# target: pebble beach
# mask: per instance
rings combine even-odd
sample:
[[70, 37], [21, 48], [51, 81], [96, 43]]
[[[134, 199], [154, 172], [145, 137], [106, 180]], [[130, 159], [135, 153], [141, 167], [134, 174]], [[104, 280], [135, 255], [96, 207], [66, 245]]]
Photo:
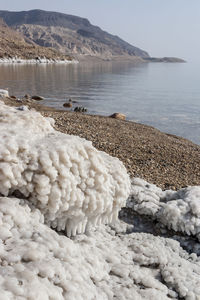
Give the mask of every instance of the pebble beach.
[[140, 177], [151, 183], [155, 184], [163, 189], [177, 189], [188, 186], [200, 185], [200, 146], [195, 144], [188, 140], [180, 137], [161, 132], [153, 127], [128, 121], [93, 115], [89, 115], [81, 113], [64, 110], [58, 110], [39, 104], [37, 101], [24, 99], [20, 101], [9, 98], [4, 99], [5, 104], [13, 106], [20, 106], [25, 105], [32, 109], [40, 111], [43, 116], [55, 119], [55, 128], [64, 133], [76, 135], [91, 141], [96, 148], [118, 158], [123, 162], [131, 177]]

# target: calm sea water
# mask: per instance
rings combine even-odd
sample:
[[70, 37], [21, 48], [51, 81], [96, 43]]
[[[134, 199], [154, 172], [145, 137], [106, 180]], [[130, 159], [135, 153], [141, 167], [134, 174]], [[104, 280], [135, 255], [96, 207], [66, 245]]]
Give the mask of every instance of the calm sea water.
[[83, 106], [88, 109], [88, 113], [106, 115], [116, 112], [124, 113], [127, 117], [127, 119], [153, 126], [163, 131], [185, 137], [200, 145], [200, 78], [198, 65], [188, 63], [184, 64], [174, 64], [154, 63], [144, 64], [102, 62], [102, 63], [83, 63], [72, 65], [0, 65], [0, 88], [9, 88], [9, 92], [20, 97], [27, 93], [32, 95], [36, 93], [45, 97], [44, 104], [59, 108], [70, 98], [78, 102], [73, 106]]

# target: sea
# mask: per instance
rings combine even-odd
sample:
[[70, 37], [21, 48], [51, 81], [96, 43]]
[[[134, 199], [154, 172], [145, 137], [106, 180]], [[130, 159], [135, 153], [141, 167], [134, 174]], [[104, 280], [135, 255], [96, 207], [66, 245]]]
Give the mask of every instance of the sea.
[[87, 108], [87, 113], [108, 116], [116, 112], [125, 113], [127, 120], [150, 125], [164, 132], [184, 137], [200, 145], [200, 65], [193, 63], [150, 63], [114, 62], [107, 61], [105, 62], [94, 62], [90, 63], [86, 62], [75, 64], [42, 64], [38, 65], [20, 64], [0, 64], [0, 89], [8, 89], [10, 95], [14, 95], [20, 98], [26, 94], [43, 96], [44, 100], [41, 103], [60, 109], [66, 109], [62, 105], [70, 99], [74, 101], [72, 110], [77, 106], [81, 106]]

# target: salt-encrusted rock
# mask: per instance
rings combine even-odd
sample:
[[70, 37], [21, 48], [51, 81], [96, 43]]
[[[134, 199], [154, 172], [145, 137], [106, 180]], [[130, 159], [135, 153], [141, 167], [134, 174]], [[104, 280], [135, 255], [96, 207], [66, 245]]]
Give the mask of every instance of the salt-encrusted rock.
[[0, 97], [9, 97], [9, 94], [7, 90], [0, 89]]
[[164, 197], [166, 203], [163, 207], [161, 214], [163, 224], [167, 225], [168, 228], [171, 228], [176, 231], [180, 231], [185, 233], [188, 235], [193, 235], [197, 236], [200, 242], [200, 235], [199, 237], [200, 229], [200, 186], [190, 187], [184, 188], [176, 192], [172, 191], [166, 191]]
[[53, 120], [46, 119], [36, 112], [32, 111], [20, 111], [14, 108], [10, 108], [0, 103], [0, 137], [1, 141], [0, 150], [0, 193], [5, 196], [11, 195], [18, 191], [34, 206], [40, 210], [44, 216], [46, 223], [59, 231], [66, 230], [68, 236], [84, 232], [87, 226], [103, 223], [109, 223], [117, 218], [119, 209], [124, 205], [130, 190], [130, 186], [129, 177], [122, 163], [117, 159], [95, 149], [90, 142], [75, 136], [63, 134], [54, 130], [52, 126]]
[[87, 109], [84, 107], [75, 107], [74, 110], [76, 112], [87, 112]]
[[0, 298], [8, 300], [20, 299], [41, 300], [47, 299], [64, 300], [80, 299], [91, 300], [95, 299], [102, 300], [134, 300], [151, 299], [156, 300], [187, 299], [200, 299], [200, 263], [195, 255], [189, 255], [180, 247], [178, 242], [154, 236], [149, 234], [135, 233], [127, 235], [121, 233], [120, 224], [115, 227], [101, 226], [98, 231], [91, 231], [90, 236], [82, 235], [76, 236], [73, 241], [57, 233], [44, 224], [43, 216], [39, 210], [31, 210], [25, 201], [13, 198], [0, 197]]
[[139, 178], [134, 178], [132, 181], [131, 189], [131, 193], [127, 202], [127, 207], [131, 208], [141, 214], [154, 216], [159, 210], [160, 208], [160, 198], [162, 197], [163, 193], [161, 189], [154, 185], [147, 182], [146, 181]]
[[168, 190], [164, 191], [154, 185], [147, 182], [143, 180], [135, 177], [132, 181], [131, 194], [127, 202], [127, 207], [131, 208], [138, 213], [142, 215], [146, 215], [151, 217], [167, 227], [168, 229], [172, 229], [177, 232], [181, 232], [187, 235], [191, 235], [195, 236], [200, 240], [200, 186], [196, 186], [184, 188], [177, 191]]

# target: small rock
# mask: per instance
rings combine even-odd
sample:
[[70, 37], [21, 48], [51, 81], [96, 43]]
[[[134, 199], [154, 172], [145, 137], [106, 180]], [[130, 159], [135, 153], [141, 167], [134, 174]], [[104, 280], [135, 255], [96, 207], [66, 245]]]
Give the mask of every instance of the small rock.
[[115, 113], [109, 116], [109, 117], [121, 120], [125, 120], [126, 118], [127, 117], [123, 114], [119, 113]]
[[35, 95], [31, 97], [33, 100], [39, 100], [37, 101], [44, 100], [44, 98], [40, 96]]
[[70, 102], [66, 102], [68, 103], [64, 103], [63, 106], [64, 107], [68, 107], [68, 108], [72, 107], [72, 103]]
[[12, 95], [10, 97], [11, 99], [15, 99], [16, 101], [17, 97], [13, 95]]

